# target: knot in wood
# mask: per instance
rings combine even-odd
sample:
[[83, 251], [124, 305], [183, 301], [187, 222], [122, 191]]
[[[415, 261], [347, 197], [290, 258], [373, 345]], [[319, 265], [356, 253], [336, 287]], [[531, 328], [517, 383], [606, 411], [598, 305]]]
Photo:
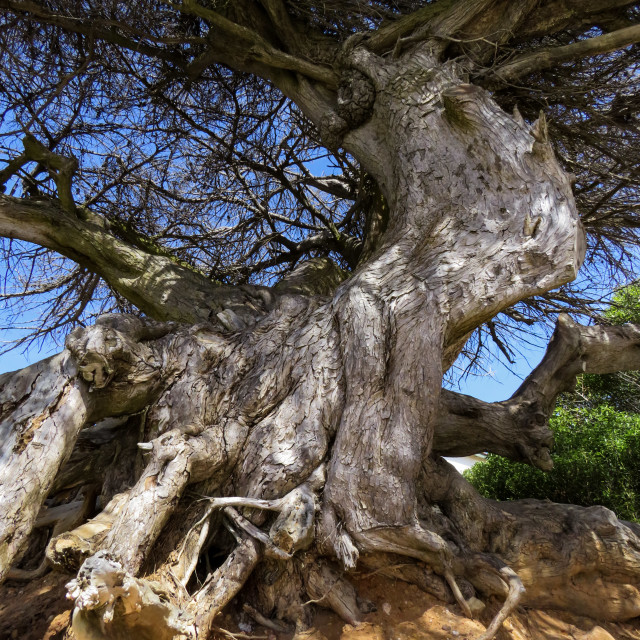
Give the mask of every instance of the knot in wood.
[[337, 114], [332, 112], [323, 117], [320, 126], [320, 133], [322, 140], [326, 147], [332, 150], [337, 150], [342, 144], [343, 139], [349, 129], [347, 122]]
[[342, 74], [337, 97], [337, 114], [347, 123], [348, 129], [353, 129], [362, 125], [371, 117], [376, 94], [372, 80], [362, 73], [354, 69], [348, 69]]
[[127, 376], [130, 382], [148, 380], [150, 375], [156, 371], [158, 363], [154, 359], [150, 347], [139, 339], [146, 337], [142, 323], [136, 318], [125, 318], [120, 322], [115, 322], [112, 316], [107, 315], [100, 317], [94, 326], [74, 329], [66, 338], [65, 345], [78, 365], [78, 371], [81, 377], [90, 384], [91, 388], [100, 389], [105, 387], [116, 377], [122, 378]]

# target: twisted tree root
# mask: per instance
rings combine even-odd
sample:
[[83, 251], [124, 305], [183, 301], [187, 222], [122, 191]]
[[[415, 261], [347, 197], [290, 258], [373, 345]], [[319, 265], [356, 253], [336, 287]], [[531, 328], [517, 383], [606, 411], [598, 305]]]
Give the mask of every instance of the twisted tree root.
[[[264, 500], [247, 497], [217, 497], [208, 499], [212, 508], [224, 508], [225, 512], [235, 523], [264, 544], [267, 550], [277, 558], [288, 559], [297, 551], [306, 549], [313, 543], [315, 517], [317, 509], [317, 492], [324, 486], [325, 474], [325, 465], [320, 465], [309, 477], [306, 481], [281, 498], [273, 500]], [[233, 507], [247, 507], [278, 512], [279, 516], [272, 525], [268, 536], [237, 513]]]
[[508, 596], [499, 612], [494, 618], [484, 634], [477, 640], [491, 640], [496, 634], [506, 619], [518, 605], [521, 600], [525, 590], [521, 580], [517, 574], [507, 566], [501, 568], [501, 573], [508, 582], [509, 588], [509, 592]]
[[325, 560], [319, 560], [311, 565], [310, 569], [305, 572], [305, 584], [307, 592], [312, 599], [307, 604], [316, 604], [332, 610], [348, 623], [355, 626], [361, 622], [361, 613], [355, 588], [334, 565]]
[[77, 640], [128, 640], [132, 638], [139, 640], [175, 640], [179, 638], [195, 639], [196, 633], [193, 617], [171, 602], [171, 597], [159, 584], [132, 577], [108, 552], [101, 551], [85, 561], [76, 578], [67, 584], [68, 598], [76, 600], [71, 627]]
[[379, 551], [397, 553], [424, 561], [435, 568], [445, 579], [451, 590], [455, 599], [467, 617], [472, 618], [473, 614], [458, 585], [452, 568], [453, 554], [448, 544], [440, 535], [424, 528], [419, 523], [400, 527], [382, 527], [378, 529], [361, 532], [357, 535], [357, 541], [366, 551], [375, 552]]
[[[42, 509], [33, 527], [34, 530], [39, 528], [53, 525], [52, 538], [72, 529], [85, 521], [89, 513], [93, 510], [97, 491], [95, 486], [89, 486], [83, 499], [49, 508]], [[7, 574], [7, 578], [14, 580], [27, 581], [43, 576], [51, 568], [51, 562], [45, 553], [38, 567], [32, 570], [26, 570], [12, 567]]]
[[239, 542], [219, 568], [208, 576], [203, 586], [195, 595], [187, 607], [187, 611], [195, 617], [198, 636], [205, 639], [214, 627], [215, 618], [222, 610], [236, 595], [244, 585], [261, 558], [261, 552], [258, 542], [249, 536], [242, 536], [237, 533]]

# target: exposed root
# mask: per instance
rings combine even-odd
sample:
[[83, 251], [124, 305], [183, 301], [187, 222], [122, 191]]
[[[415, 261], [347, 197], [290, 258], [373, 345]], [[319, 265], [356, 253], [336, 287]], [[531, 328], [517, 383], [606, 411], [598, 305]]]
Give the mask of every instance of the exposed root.
[[263, 510], [280, 511], [282, 507], [283, 498], [274, 500], [269, 500], [255, 499], [247, 497], [217, 497], [213, 498], [208, 498], [208, 500], [212, 509], [218, 509], [228, 507], [243, 507], [259, 509]]
[[325, 532], [325, 535], [317, 541], [320, 549], [324, 554], [329, 555], [333, 552], [342, 566], [348, 571], [356, 569], [360, 553], [351, 537], [345, 529], [342, 523], [338, 519], [332, 506], [325, 503], [322, 510], [319, 529]]
[[380, 551], [396, 553], [422, 560], [431, 566], [445, 578], [457, 602], [467, 617], [473, 618], [473, 614], [456, 581], [452, 567], [453, 553], [444, 539], [436, 533], [426, 530], [417, 523], [400, 527], [383, 527], [358, 533], [358, 541], [367, 551], [376, 552]]
[[479, 640], [491, 640], [496, 634], [506, 619], [519, 604], [525, 592], [522, 582], [518, 575], [510, 568], [506, 566], [502, 566], [499, 571], [502, 580], [506, 583], [508, 590], [508, 595], [500, 610], [491, 622], [484, 634], [477, 639]]
[[71, 530], [53, 537], [49, 543], [46, 552], [47, 557], [53, 565], [68, 571], [77, 571], [84, 560], [92, 556], [111, 527], [116, 516], [124, 507], [129, 494], [125, 492], [115, 495], [103, 511], [87, 522]]
[[348, 623], [355, 626], [361, 621], [361, 613], [355, 588], [341, 573], [328, 562], [323, 559], [313, 563], [305, 576], [305, 582], [307, 591], [312, 600], [306, 604], [313, 603], [332, 610]]
[[430, 567], [416, 560], [395, 554], [376, 553], [378, 554], [364, 554], [361, 558], [361, 562], [370, 572], [365, 574], [365, 577], [379, 574], [413, 584], [442, 601], [447, 602], [453, 601], [451, 594], [443, 578], [433, 572]]
[[245, 603], [243, 606], [243, 610], [259, 624], [264, 627], [272, 630], [278, 633], [290, 633], [291, 629], [286, 625], [278, 621], [267, 618], [249, 604]]
[[103, 551], [86, 560], [75, 579], [67, 584], [69, 598], [75, 600], [72, 624], [73, 631], [77, 640], [122, 640], [134, 638], [138, 640], [173, 640], [177, 637], [192, 639], [196, 637], [194, 619], [172, 603], [168, 594], [158, 585], [152, 582], [136, 579], [125, 571], [120, 563], [114, 560], [108, 553]]
[[454, 575], [450, 568], [446, 567], [444, 572], [444, 576], [457, 602], [465, 614], [469, 618], [473, 618], [473, 614], [469, 605], [461, 592]]
[[214, 628], [214, 619], [239, 591], [248, 579], [261, 557], [259, 544], [252, 537], [239, 537], [238, 544], [219, 568], [208, 576], [203, 586], [194, 596], [187, 609], [195, 616], [197, 630], [200, 637], [206, 638], [208, 633]]
[[[204, 514], [191, 528], [184, 537], [184, 540], [178, 553], [176, 560], [173, 564], [183, 567], [182, 574], [180, 578], [173, 577], [185, 589], [196, 567], [201, 552], [206, 542], [210, 528], [210, 519], [213, 512], [213, 506], [208, 506]], [[190, 541], [197, 534], [195, 542]]]
[[50, 563], [45, 556], [36, 569], [28, 570], [17, 568], [11, 568], [7, 573], [7, 579], [17, 581], [30, 581], [44, 576], [50, 568]]
[[116, 516], [104, 542], [104, 548], [115, 554], [127, 569], [135, 573], [139, 570], [149, 550], [165, 524], [189, 481], [196, 445], [177, 430], [172, 430], [153, 441], [151, 458], [139, 480], [129, 493], [126, 505]]
[[49, 493], [61, 464], [70, 454], [88, 413], [87, 394], [81, 383], [74, 379], [75, 371], [67, 352], [15, 373], [4, 375], [0, 383], [0, 582], [4, 579], [11, 566], [20, 559], [44, 501]]
[[[95, 502], [96, 492], [95, 487], [89, 487], [83, 500], [79, 500], [49, 508], [42, 509], [34, 525], [34, 529], [53, 525], [52, 538], [57, 536], [77, 526], [85, 520], [87, 515], [93, 508]], [[8, 579], [26, 581], [41, 577], [48, 571], [51, 565], [50, 560], [45, 555], [38, 567], [32, 570], [27, 570], [15, 568], [10, 569], [7, 575]]]
[[[218, 497], [209, 499], [211, 508], [224, 508], [225, 513], [233, 520], [236, 525], [264, 544], [267, 555], [281, 559], [290, 559], [296, 551], [306, 549], [312, 544], [314, 536], [314, 522], [317, 509], [316, 493], [324, 485], [325, 473], [324, 465], [320, 465], [305, 482], [281, 498], [273, 500], [264, 500], [245, 497]], [[279, 516], [271, 527], [268, 536], [239, 514], [233, 507], [245, 507], [278, 512]]]
[[228, 630], [220, 627], [216, 627], [216, 631], [220, 633], [231, 640], [269, 640], [269, 635], [254, 635], [243, 633], [235, 633]]
[[264, 544], [266, 557], [271, 557], [276, 559], [289, 560], [292, 556], [275, 545], [268, 535], [245, 518], [238, 513], [233, 507], [225, 507], [224, 512], [231, 520], [235, 525], [256, 540]]

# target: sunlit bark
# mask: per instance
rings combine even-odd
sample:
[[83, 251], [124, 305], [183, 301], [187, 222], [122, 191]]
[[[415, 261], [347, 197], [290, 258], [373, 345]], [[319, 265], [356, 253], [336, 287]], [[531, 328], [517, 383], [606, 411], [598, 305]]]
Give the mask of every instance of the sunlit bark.
[[[372, 235], [346, 261], [357, 268], [348, 276], [327, 259], [314, 258], [273, 287], [222, 287], [139, 238], [126, 238], [95, 213], [49, 202], [0, 196], [0, 234], [40, 244], [89, 266], [149, 317], [105, 316], [93, 327], [72, 332], [61, 355], [1, 379], [3, 453], [0, 474], [0, 577], [19, 561], [35, 523], [55, 514], [47, 502], [56, 492], [82, 485], [85, 474], [100, 490], [94, 517], [54, 536], [47, 546], [48, 562], [80, 573], [68, 586], [75, 603], [74, 631], [78, 639], [206, 637], [224, 606], [251, 590], [253, 615], [278, 629], [307, 625], [309, 599], [330, 607], [350, 623], [357, 623], [365, 609], [347, 576], [360, 563], [416, 583], [473, 616], [487, 597], [498, 595], [505, 603], [482, 637], [489, 640], [517, 604], [559, 607], [621, 621], [640, 614], [639, 531], [608, 511], [526, 501], [504, 505], [484, 500], [440, 456], [492, 451], [546, 469], [550, 468], [548, 419], [557, 394], [570, 387], [578, 373], [638, 368], [639, 327], [581, 327], [562, 315], [546, 356], [510, 400], [492, 404], [442, 390], [442, 379], [470, 332], [512, 304], [574, 280], [585, 254], [585, 240], [569, 182], [551, 148], [543, 115], [533, 126], [503, 111], [485, 90], [468, 82], [466, 65], [441, 55], [452, 34], [472, 35], [492, 21], [502, 29], [546, 29], [532, 2], [506, 12], [484, 0], [433, 5], [365, 37], [350, 38], [340, 49], [319, 34], [313, 42], [334, 64], [301, 59], [302, 41], [282, 2], [245, 3], [254, 29], [195, 2], [183, 2], [179, 11], [205, 19], [221, 36], [187, 72], [194, 80], [205, 65], [220, 60], [273, 81], [315, 124], [327, 146], [346, 148], [376, 182], [378, 207], [367, 222]], [[8, 2], [9, 8], [84, 34], [87, 22], [51, 15], [47, 7]], [[290, 52], [275, 47], [274, 25], [290, 36]], [[83, 428], [101, 444], [86, 450], [77, 445]], [[218, 567], [207, 566], [212, 548], [225, 558]], [[201, 583], [193, 577], [204, 563], [207, 575]], [[591, 19], [599, 10], [590, 2], [585, 14]], [[118, 465], [130, 465], [130, 474], [113, 472]], [[340, 233], [330, 230], [337, 247]]]

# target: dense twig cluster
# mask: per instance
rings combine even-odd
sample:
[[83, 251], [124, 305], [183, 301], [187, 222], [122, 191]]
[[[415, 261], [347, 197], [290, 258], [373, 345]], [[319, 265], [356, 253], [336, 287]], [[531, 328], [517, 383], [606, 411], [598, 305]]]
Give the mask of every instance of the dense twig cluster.
[[[203, 61], [216, 33], [211, 14], [253, 28], [260, 10], [250, 3], [208, 2], [198, 10], [162, 1], [137, 3], [135, 11], [116, 2], [84, 7], [63, 0], [46, 4], [5, 2], [0, 24], [2, 147], [8, 165], [0, 173], [6, 192], [26, 198], [57, 198], [62, 196], [41, 162], [20, 163], [23, 135], [32, 134], [51, 151], [79, 161], [71, 193], [77, 207], [86, 206], [112, 220], [123, 237], [159, 246], [219, 283], [275, 283], [302, 260], [326, 255], [347, 271], [356, 267], [368, 228], [366, 221], [382, 208], [378, 190], [362, 168], [341, 150], [326, 151], [314, 126], [280, 92], [263, 79]], [[596, 315], [603, 296], [633, 274], [638, 240], [638, 48], [633, 46], [556, 65], [530, 64], [524, 78], [501, 79], [499, 70], [527, 55], [562, 47], [636, 24], [638, 8], [634, 3], [598, 12], [594, 2], [590, 15], [552, 29], [535, 26], [532, 19], [512, 18], [510, 25], [479, 36], [467, 25], [454, 37], [442, 37], [446, 56], [467, 65], [475, 82], [490, 87], [506, 109], [517, 107], [529, 123], [545, 110], [551, 137], [567, 169], [576, 175], [575, 195], [590, 238], [585, 276], [572, 286], [520, 304], [480, 330], [507, 354], [508, 335], [565, 309], [589, 316]], [[2, 298], [9, 323], [37, 317], [20, 341], [62, 332], [105, 311], [133, 308], [92, 272], [22, 242], [4, 240], [3, 257], [11, 266], [5, 275]], [[384, 47], [384, 28], [398, 30], [396, 45], [428, 35], [420, 16], [444, 3], [388, 2], [305, 2], [285, 3], [297, 28], [308, 33], [306, 59], [334, 65], [336, 53], [315, 40], [331, 36], [337, 42], [379, 29], [375, 46]], [[262, 35], [272, 46], [295, 52], [300, 46], [287, 40], [287, 32]], [[475, 348], [487, 343], [479, 333], [468, 351], [473, 364]]]

